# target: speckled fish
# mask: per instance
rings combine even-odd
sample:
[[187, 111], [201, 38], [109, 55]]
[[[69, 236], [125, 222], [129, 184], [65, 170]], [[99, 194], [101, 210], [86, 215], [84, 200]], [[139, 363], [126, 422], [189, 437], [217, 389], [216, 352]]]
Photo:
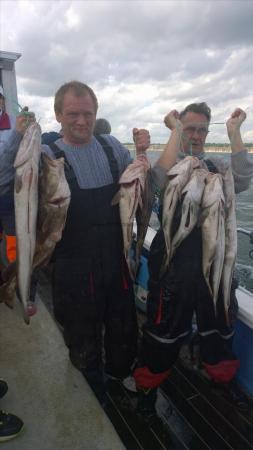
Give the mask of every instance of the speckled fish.
[[177, 248], [182, 242], [191, 232], [196, 225], [199, 219], [201, 201], [205, 186], [205, 180], [208, 173], [206, 170], [197, 168], [193, 170], [193, 171], [188, 182], [182, 191], [182, 195], [183, 199], [181, 219], [179, 227], [172, 239], [171, 248], [170, 259], [173, 255]]
[[35, 248], [36, 238], [36, 228], [38, 204], [38, 173], [41, 150], [41, 130], [38, 123], [34, 123], [29, 126], [24, 135], [18, 150], [14, 165], [16, 171], [15, 176], [14, 196], [15, 204], [15, 218], [17, 245], [17, 281], [19, 296], [23, 305], [25, 323], [29, 323], [29, 317], [27, 313], [27, 303], [29, 296], [30, 285], [32, 266]]
[[226, 316], [227, 323], [229, 323], [228, 313], [230, 302], [231, 288], [233, 272], [236, 260], [237, 252], [237, 235], [236, 212], [234, 180], [232, 172], [231, 167], [229, 167], [226, 172], [223, 178], [223, 188], [225, 200], [225, 254], [223, 270], [222, 275], [222, 286], [223, 298]]
[[[56, 244], [61, 238], [63, 229], [66, 221], [67, 212], [70, 201], [70, 190], [65, 177], [64, 168], [64, 161], [62, 157], [56, 160], [51, 159], [47, 154], [43, 153], [41, 158], [42, 164], [42, 172], [39, 178], [39, 199], [35, 253], [32, 268], [40, 267], [44, 266], [48, 263], [53, 252]], [[0, 294], [1, 298], [9, 307], [13, 307], [13, 303], [15, 294], [16, 280], [16, 263], [14, 262], [7, 267], [3, 272], [5, 282], [0, 288]]]
[[225, 250], [225, 213], [224, 204], [221, 204], [218, 222], [218, 229], [217, 244], [215, 256], [213, 263], [212, 270], [212, 275], [211, 284], [213, 299], [214, 307], [216, 313], [216, 307], [219, 291], [224, 262]]
[[140, 260], [142, 250], [144, 242], [151, 216], [154, 198], [154, 192], [152, 180], [151, 170], [148, 170], [145, 180], [144, 190], [141, 192], [142, 200], [142, 207], [138, 206], [136, 213], [137, 233], [135, 255], [135, 273], [137, 272]]
[[70, 191], [69, 186], [65, 177], [64, 166], [64, 158], [52, 159], [46, 154], [42, 152], [42, 173], [40, 177], [39, 190], [40, 194], [39, 198], [38, 225], [36, 244], [36, 250], [33, 263], [33, 268], [45, 265], [48, 263], [55, 248], [56, 243], [61, 239], [66, 220], [70, 199]]
[[169, 170], [167, 174], [169, 180], [165, 189], [163, 197], [163, 223], [162, 223], [165, 239], [167, 251], [167, 256], [162, 268], [161, 271], [162, 273], [166, 269], [171, 258], [171, 228], [173, 219], [177, 204], [181, 197], [183, 189], [189, 180], [194, 168], [198, 168], [200, 164], [199, 161], [196, 157], [188, 156], [179, 162]]
[[132, 244], [133, 234], [133, 224], [138, 204], [142, 209], [142, 193], [145, 187], [145, 179], [150, 166], [146, 154], [141, 154], [128, 166], [121, 176], [119, 181], [120, 187], [119, 191], [112, 200], [112, 205], [119, 203], [120, 215], [123, 237], [124, 249], [124, 253], [127, 261], [131, 276], [134, 278], [133, 270], [130, 262], [129, 253]]
[[209, 173], [206, 179], [206, 184], [202, 199], [202, 216], [201, 220], [202, 242], [202, 264], [203, 274], [212, 297], [213, 297], [214, 307], [216, 310], [216, 304], [218, 292], [222, 271], [224, 256], [224, 251], [220, 250], [223, 244], [224, 238], [224, 200], [222, 180], [222, 176], [218, 174]]

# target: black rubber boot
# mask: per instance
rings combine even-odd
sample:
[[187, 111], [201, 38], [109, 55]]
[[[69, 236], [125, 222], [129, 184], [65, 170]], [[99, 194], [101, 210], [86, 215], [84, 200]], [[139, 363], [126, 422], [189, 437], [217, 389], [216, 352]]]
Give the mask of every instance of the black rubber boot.
[[138, 395], [137, 414], [142, 421], [150, 425], [156, 420], [157, 416], [155, 406], [156, 401], [157, 397], [157, 388], [152, 388], [154, 389], [149, 388], [151, 389], [137, 389]]

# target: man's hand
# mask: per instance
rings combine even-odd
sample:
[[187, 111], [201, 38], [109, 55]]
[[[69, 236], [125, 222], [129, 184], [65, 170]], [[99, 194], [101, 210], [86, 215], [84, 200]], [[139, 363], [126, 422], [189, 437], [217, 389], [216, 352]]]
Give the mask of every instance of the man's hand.
[[178, 129], [182, 129], [182, 124], [180, 120], [179, 119], [179, 114], [177, 110], [172, 110], [165, 116], [164, 121], [165, 124], [167, 128], [168, 128], [171, 130]]
[[229, 138], [233, 138], [235, 133], [240, 130], [240, 127], [242, 123], [246, 118], [246, 113], [240, 108], [236, 108], [233, 112], [230, 117], [226, 122], [227, 130]]
[[149, 148], [150, 144], [150, 135], [148, 130], [144, 129], [140, 129], [134, 128], [133, 131], [133, 140], [135, 144], [137, 154], [140, 153], [144, 152]]
[[17, 115], [16, 120], [16, 131], [17, 131], [23, 135], [25, 134], [25, 132], [31, 123], [35, 122], [35, 116], [33, 112], [28, 112], [28, 107], [26, 107]]

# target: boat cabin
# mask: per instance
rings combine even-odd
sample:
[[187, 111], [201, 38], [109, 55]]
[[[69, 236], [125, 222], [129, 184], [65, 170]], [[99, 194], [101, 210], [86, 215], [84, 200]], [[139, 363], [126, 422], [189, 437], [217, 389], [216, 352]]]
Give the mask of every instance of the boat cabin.
[[17, 92], [16, 79], [15, 66], [15, 62], [20, 58], [21, 54], [12, 52], [0, 51], [0, 85], [3, 87], [5, 98], [6, 113], [15, 115], [17, 111]]

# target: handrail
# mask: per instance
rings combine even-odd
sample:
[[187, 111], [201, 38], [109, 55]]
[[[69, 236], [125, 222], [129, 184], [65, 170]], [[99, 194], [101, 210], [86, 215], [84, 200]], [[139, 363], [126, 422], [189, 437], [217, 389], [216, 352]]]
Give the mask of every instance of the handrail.
[[247, 230], [243, 228], [239, 228], [241, 227], [237, 228], [237, 232], [239, 232], [243, 234], [248, 235], [250, 238], [250, 242], [253, 246], [253, 231]]
[[253, 235], [253, 231], [245, 230], [247, 229], [242, 228], [238, 227], [240, 228], [237, 228], [237, 232], [239, 232], [246, 235], [251, 236]]
[[[245, 235], [249, 236], [250, 240], [250, 244], [253, 245], [253, 231], [245, 230], [247, 229], [242, 228], [238, 227], [240, 228], [237, 228], [237, 232], [241, 233]], [[253, 258], [253, 250], [252, 248], [249, 252], [249, 256], [252, 260]]]

